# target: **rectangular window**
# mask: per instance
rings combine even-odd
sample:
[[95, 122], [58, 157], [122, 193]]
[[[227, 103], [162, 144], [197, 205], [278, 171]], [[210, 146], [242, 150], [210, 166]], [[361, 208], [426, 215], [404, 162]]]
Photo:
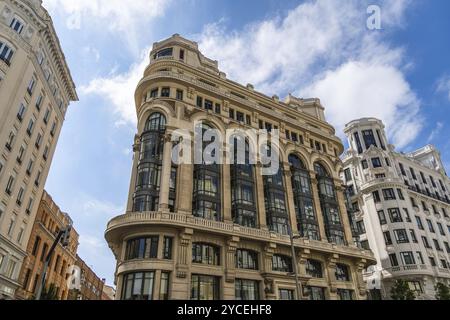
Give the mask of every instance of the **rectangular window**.
[[229, 112], [229, 118], [234, 119], [235, 119], [235, 113], [234, 109], [231, 109], [230, 107]]
[[402, 163], [399, 163], [399, 165], [401, 172], [403, 176], [407, 176], [406, 172]]
[[344, 173], [346, 182], [350, 182], [352, 179], [351, 171], [348, 167], [347, 169], [345, 169]]
[[427, 184], [427, 182], [423, 172], [420, 172], [420, 175], [423, 183], [426, 184]]
[[177, 90], [176, 93], [176, 99], [180, 101], [184, 100], [183, 99], [183, 91], [181, 90]]
[[368, 169], [368, 164], [367, 160], [364, 160], [360, 163], [362, 164], [362, 168], [365, 170]]
[[389, 158], [385, 158], [386, 165], [389, 167], [391, 167], [390, 161]]
[[247, 125], [251, 125], [251, 116], [250, 115], [246, 115], [246, 123]]
[[426, 219], [429, 230], [431, 233], [435, 233], [434, 225], [433, 224], [431, 220], [427, 219], [427, 221]]
[[213, 102], [209, 100], [205, 99], [204, 104], [205, 111], [206, 110], [211, 110], [212, 112], [213, 108]]
[[436, 267], [437, 266], [436, 263], [435, 259], [433, 257], [429, 257], [430, 263], [432, 267]]
[[374, 168], [381, 168], [382, 166], [382, 164], [380, 158], [372, 158], [371, 161], [372, 159], [372, 164]]
[[185, 55], [185, 51], [182, 49], [180, 49], [179, 55], [179, 59], [182, 60], [184, 60]]
[[167, 260], [173, 259], [172, 258], [172, 252], [173, 238], [171, 237], [164, 237], [163, 257], [163, 258]]
[[27, 91], [31, 96], [33, 92], [35, 86], [36, 80], [33, 76], [32, 78], [29, 82], [27, 89]]
[[399, 223], [403, 222], [403, 220], [399, 209], [397, 208], [391, 208], [393, 209], [388, 209], [388, 210], [390, 217], [392, 223]]
[[169, 300], [169, 287], [170, 273], [168, 272], [162, 272], [161, 275], [160, 292], [159, 299], [162, 300]]
[[418, 241], [414, 230], [412, 229], [410, 229], [410, 233], [411, 237], [413, 243], [418, 243]]
[[377, 146], [374, 135], [372, 130], [363, 130], [362, 133], [364, 141], [366, 148], [367, 149], [368, 149], [372, 146], [378, 147]]
[[417, 177], [413, 168], [410, 167], [410, 172], [414, 180], [417, 180]]
[[387, 224], [387, 222], [385, 214], [383, 210], [379, 210], [381, 211], [378, 211], [378, 215], [379, 219], [381, 225], [383, 225]]
[[363, 150], [361, 142], [359, 135], [359, 134], [360, 133], [356, 132], [355, 131], [354, 136], [356, 142], [358, 154], [360, 154], [364, 151]]
[[412, 252], [401, 252], [401, 254], [402, 260], [404, 265], [412, 265], [416, 264], [415, 261], [414, 256]]
[[397, 229], [399, 230], [394, 230], [395, 237], [398, 244], [402, 244], [409, 243], [409, 239], [407, 233], [408, 232], [404, 229]]
[[435, 245], [436, 250], [441, 251], [443, 251], [441, 246], [440, 245], [439, 241], [435, 239], [433, 239], [434, 247]]
[[445, 236], [446, 235], [442, 224], [441, 223], [437, 223], [439, 231], [442, 236]]
[[414, 198], [411, 197], [410, 200], [413, 207], [418, 208], [418, 206]]
[[170, 88], [168, 87], [163, 87], [161, 90], [161, 97], [170, 97]]
[[403, 193], [401, 189], [397, 189], [398, 196], [400, 200], [405, 200], [405, 199], [403, 195]]
[[218, 300], [220, 297], [220, 278], [211, 276], [197, 275], [193, 274], [191, 280], [191, 300]]
[[375, 203], [380, 203], [381, 201], [381, 199], [378, 191], [375, 191], [372, 193], [373, 197]]
[[391, 235], [389, 231], [387, 231], [383, 233], [385, 242], [386, 245], [388, 246], [393, 244], [392, 241]]
[[14, 17], [10, 25], [11, 28], [18, 33], [21, 34], [21, 33], [23, 29], [24, 25], [21, 21]]
[[295, 295], [294, 290], [284, 289], [279, 289], [279, 300], [289, 301], [294, 300], [295, 300]]
[[418, 252], [417, 250], [416, 255], [418, 263], [422, 264], [421, 265], [425, 264], [424, 261], [422, 254], [419, 250]]
[[15, 177], [11, 175], [9, 178], [8, 182], [6, 186], [5, 192], [9, 195], [11, 195], [14, 183]]
[[239, 122], [244, 123], [244, 114], [241, 112], [237, 111], [236, 114], [236, 120]]
[[23, 187], [22, 186], [19, 190], [17, 197], [17, 198], [16, 202], [19, 207], [22, 205], [24, 194], [25, 191]]
[[430, 249], [431, 249], [431, 247], [429, 243], [428, 238], [424, 236], [422, 236], [422, 240], [425, 247], [425, 248]]
[[150, 91], [150, 98], [157, 98], [158, 96], [159, 89], [157, 88], [156, 88]]
[[44, 116], [43, 120], [45, 124], [48, 124], [49, 119], [51, 114], [51, 112], [50, 108], [47, 108], [47, 109]]
[[259, 281], [249, 280], [236, 279], [235, 284], [235, 299], [238, 300], [250, 301], [259, 300]]
[[216, 103], [215, 106], [215, 112], [216, 114], [220, 114], [221, 112], [221, 105], [218, 103]]
[[418, 228], [421, 230], [424, 230], [424, 228], [421, 218], [419, 216], [415, 216]]
[[19, 107], [18, 113], [17, 114], [17, 118], [18, 118], [21, 123], [23, 119], [26, 111], [26, 108], [24, 104], [22, 102]]
[[392, 200], [396, 200], [396, 197], [393, 189], [384, 189], [382, 190], [384, 198], [387, 201]]

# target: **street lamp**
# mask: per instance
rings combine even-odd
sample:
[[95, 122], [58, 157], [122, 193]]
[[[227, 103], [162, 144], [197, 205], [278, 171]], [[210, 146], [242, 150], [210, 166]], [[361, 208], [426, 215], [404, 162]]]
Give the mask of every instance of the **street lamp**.
[[295, 251], [294, 240], [301, 238], [298, 236], [294, 236], [292, 231], [292, 227], [291, 222], [289, 217], [288, 220], [288, 224], [291, 247], [291, 251], [292, 257], [293, 268], [296, 284], [296, 288], [297, 300], [301, 300], [301, 287], [298, 272], [297, 260]]

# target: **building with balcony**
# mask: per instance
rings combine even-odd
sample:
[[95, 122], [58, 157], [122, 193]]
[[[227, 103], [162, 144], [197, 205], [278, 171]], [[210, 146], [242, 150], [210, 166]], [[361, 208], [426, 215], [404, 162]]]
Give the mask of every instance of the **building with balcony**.
[[70, 102], [77, 100], [77, 94], [51, 19], [48, 13], [42, 6], [42, 0], [0, 0], [0, 298], [12, 298], [20, 285], [18, 279], [26, 253], [28, 243], [37, 211], [65, 115]]
[[[105, 236], [117, 260], [116, 277], [116, 299], [137, 300], [191, 299], [195, 300], [230, 299], [366, 299], [366, 291], [361, 272], [376, 261], [371, 252], [360, 248], [354, 243], [344, 197], [345, 186], [339, 176], [343, 166], [339, 156], [344, 150], [342, 143], [335, 135], [335, 129], [326, 122], [319, 99], [301, 99], [290, 96], [283, 103], [277, 96], [269, 97], [254, 90], [251, 84], [244, 86], [230, 80], [219, 70], [217, 61], [210, 60], [200, 52], [196, 43], [175, 35], [154, 45], [150, 57], [150, 63], [136, 89], [135, 98], [138, 126], [134, 144], [134, 156], [127, 211], [108, 223]], [[248, 162], [250, 143], [245, 139], [245, 164], [226, 164], [201, 162], [176, 164], [172, 159], [172, 148], [185, 140], [173, 138], [177, 129], [184, 129], [190, 138], [198, 128], [201, 134], [212, 127], [224, 136], [227, 129], [266, 129], [269, 133], [280, 131], [280, 167], [275, 175], [262, 175], [264, 164]], [[296, 296], [295, 269], [299, 275], [301, 289]], [[290, 245], [290, 229], [294, 237], [295, 257]]]
[[435, 299], [435, 283], [440, 282], [450, 285], [450, 180], [446, 174], [438, 151], [430, 145], [411, 153], [399, 153], [388, 141], [383, 123], [378, 119], [369, 118], [351, 121], [345, 128], [349, 143], [349, 149], [343, 157], [344, 165], [343, 177], [348, 188], [354, 224], [363, 248], [372, 249], [377, 259], [377, 265], [369, 268], [365, 271], [365, 279], [372, 297], [390, 299], [391, 286], [397, 278], [406, 280], [418, 299]]
[[84, 260], [77, 255], [76, 258], [75, 265], [76, 273], [79, 275], [79, 279], [73, 279], [72, 285], [70, 287], [68, 300], [103, 300], [104, 292], [105, 279], [99, 278], [95, 272], [88, 266]]
[[[21, 286], [16, 292], [16, 299], [32, 299], [36, 295], [38, 288], [41, 283], [45, 261], [49, 251], [54, 242], [56, 237], [60, 231], [73, 224], [72, 220], [68, 214], [61, 211], [48, 193], [44, 190], [43, 196], [40, 202], [37, 215], [33, 226], [31, 235], [27, 250], [27, 256], [23, 263], [19, 278], [19, 282]], [[48, 291], [53, 284], [55, 291], [55, 295], [58, 300], [67, 300], [69, 291], [68, 282], [71, 266], [75, 265], [79, 235], [73, 227], [70, 233], [69, 245], [65, 248], [59, 243], [56, 247], [49, 264], [47, 271], [45, 289]]]

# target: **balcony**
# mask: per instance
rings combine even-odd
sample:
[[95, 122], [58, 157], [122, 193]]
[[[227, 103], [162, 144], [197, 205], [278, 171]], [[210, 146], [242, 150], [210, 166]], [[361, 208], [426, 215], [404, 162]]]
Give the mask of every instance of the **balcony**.
[[405, 265], [392, 267], [383, 269], [383, 272], [394, 275], [394, 276], [398, 275], [407, 274], [432, 274], [432, 270], [429, 269], [427, 265], [419, 264], [421, 265], [415, 264], [417, 265]]
[[361, 190], [363, 191], [364, 190], [369, 189], [379, 184], [390, 184], [401, 185], [403, 184], [401, 180], [402, 179], [394, 178], [377, 178], [373, 177], [372, 179], [368, 180], [368, 182], [367, 182], [361, 186]]
[[[180, 228], [191, 228], [195, 230], [203, 231], [207, 230], [207, 232], [230, 236], [236, 236], [256, 241], [269, 242], [275, 242], [284, 245], [290, 245], [290, 237], [274, 233], [267, 230], [249, 228], [240, 226], [230, 223], [202, 219], [194, 217], [190, 215], [156, 212], [133, 212], [113, 218], [108, 224], [105, 236], [108, 242], [121, 242], [123, 236], [137, 227], [141, 227], [147, 225], [161, 226], [162, 225]], [[354, 247], [342, 246], [322, 241], [318, 241], [305, 239], [295, 239], [295, 245], [305, 248], [340, 254], [344, 256], [358, 257], [374, 263], [376, 262], [372, 252]]]
[[429, 194], [425, 191], [421, 189], [419, 189], [413, 186], [408, 186], [407, 184], [407, 186], [409, 190], [423, 195], [434, 199], [445, 203], [450, 204], [450, 200], [444, 198], [436, 195], [434, 194]]

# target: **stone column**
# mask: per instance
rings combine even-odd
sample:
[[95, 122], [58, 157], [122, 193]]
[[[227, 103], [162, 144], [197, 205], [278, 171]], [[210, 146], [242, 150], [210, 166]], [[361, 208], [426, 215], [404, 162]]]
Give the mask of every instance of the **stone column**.
[[338, 300], [337, 292], [336, 279], [336, 264], [339, 258], [338, 254], [333, 254], [333, 255], [329, 257], [326, 263], [326, 270], [328, 275], [329, 289], [329, 299], [332, 300]]
[[[262, 270], [264, 274], [269, 275], [272, 271], [272, 258], [274, 254], [276, 247], [276, 243], [268, 243], [265, 247], [264, 253], [262, 255]], [[264, 279], [264, 291], [266, 300], [276, 300], [277, 296], [275, 291], [274, 280], [270, 277], [265, 276]]]
[[160, 188], [160, 199], [159, 201], [160, 211], [165, 212], [169, 212], [169, 197], [170, 181], [172, 162], [172, 149], [171, 134], [166, 134], [164, 138], [164, 147], [162, 165], [161, 179]]
[[[193, 215], [192, 214], [193, 186], [194, 182], [193, 174], [194, 170], [194, 164], [193, 166], [194, 157], [193, 150], [191, 150], [191, 160], [189, 164], [187, 160], [185, 164], [184, 162], [178, 166], [179, 173], [178, 176], [179, 181], [177, 183], [177, 193], [178, 213], [189, 215]], [[193, 134], [191, 134], [191, 142], [194, 139]]]
[[299, 233], [298, 227], [297, 224], [297, 219], [295, 209], [294, 198], [292, 186], [292, 173], [290, 169], [290, 165], [289, 163], [285, 163], [283, 164], [284, 170], [285, 190], [286, 194], [286, 200], [288, 217], [289, 217], [293, 235], [295, 235]]
[[193, 229], [186, 228], [180, 233], [179, 238], [178, 251], [176, 269], [176, 274], [177, 278], [186, 278], [189, 270], [191, 254], [193, 254], [189, 251], [191, 248], [191, 242], [193, 233]]
[[133, 149], [133, 162], [132, 173], [130, 181], [129, 194], [127, 205], [127, 212], [132, 212], [133, 210], [133, 195], [135, 191], [136, 186], [137, 172], [139, 162], [141, 145], [140, 144], [140, 137], [137, 135], [135, 135]]
[[328, 239], [325, 231], [325, 227], [324, 216], [322, 210], [320, 201], [318, 185], [318, 181], [316, 177], [316, 173], [314, 171], [310, 171], [313, 199], [315, 211], [316, 214], [319, 227], [320, 235], [322, 241], [328, 242]]
[[225, 249], [225, 281], [227, 282], [234, 283], [236, 274], [236, 252], [238, 244], [240, 240], [240, 238], [236, 236], [233, 236], [228, 239], [226, 248]]
[[222, 184], [221, 182], [222, 190], [222, 203], [223, 221], [227, 223], [231, 223], [233, 222], [231, 210], [231, 190], [230, 169], [230, 165], [228, 164], [223, 164], [222, 167]]
[[353, 243], [353, 238], [351, 230], [350, 222], [347, 213], [347, 209], [345, 203], [344, 191], [345, 191], [344, 187], [342, 186], [342, 182], [339, 180], [335, 179], [334, 181], [338, 204], [339, 206], [339, 211], [341, 216], [341, 220], [343, 225], [345, 234], [345, 238], [349, 246], [354, 246]]
[[255, 166], [256, 178], [255, 176], [256, 186], [256, 200], [257, 204], [258, 220], [260, 229], [264, 230], [268, 230], [265, 206], [264, 184], [263, 180], [262, 171], [262, 167], [261, 163], [259, 163]]

